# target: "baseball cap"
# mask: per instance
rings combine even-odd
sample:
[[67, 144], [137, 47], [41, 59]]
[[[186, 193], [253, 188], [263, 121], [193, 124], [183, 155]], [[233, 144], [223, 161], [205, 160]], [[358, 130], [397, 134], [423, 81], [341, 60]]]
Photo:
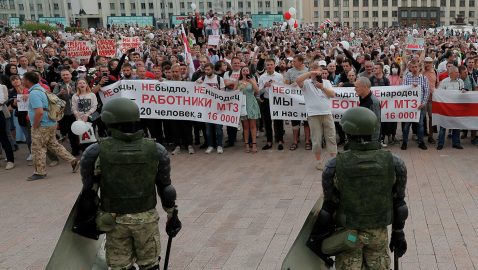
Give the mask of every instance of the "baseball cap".
[[433, 62], [433, 59], [430, 57], [425, 57], [424, 62]]
[[322, 60], [318, 62], [319, 66], [327, 66], [327, 65], [326, 61]]

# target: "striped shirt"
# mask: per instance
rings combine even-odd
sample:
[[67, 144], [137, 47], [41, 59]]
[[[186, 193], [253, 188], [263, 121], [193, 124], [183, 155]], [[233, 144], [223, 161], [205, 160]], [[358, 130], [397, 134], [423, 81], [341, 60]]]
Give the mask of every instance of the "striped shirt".
[[421, 88], [422, 92], [421, 103], [421, 105], [426, 105], [428, 101], [429, 93], [429, 85], [428, 80], [424, 75], [420, 74], [418, 76], [414, 76], [411, 72], [407, 72], [404, 77], [403, 80], [403, 85], [410, 85], [417, 84], [417, 86]]

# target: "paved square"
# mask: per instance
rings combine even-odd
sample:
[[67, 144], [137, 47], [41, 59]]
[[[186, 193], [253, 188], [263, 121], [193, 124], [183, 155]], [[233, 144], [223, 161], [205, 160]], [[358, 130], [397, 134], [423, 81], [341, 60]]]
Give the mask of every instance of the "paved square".
[[[207, 155], [198, 149], [195, 155], [182, 154], [172, 157], [172, 180], [178, 192], [179, 216], [183, 223], [183, 229], [173, 243], [169, 269], [280, 269], [281, 262], [292, 244], [309, 211], [321, 193], [321, 175], [314, 167], [313, 156], [301, 143], [296, 151], [283, 150], [260, 151], [256, 154], [247, 154], [242, 151], [242, 142], [234, 150], [227, 149], [223, 155], [213, 154]], [[478, 269], [478, 172], [478, 148], [471, 145], [468, 140], [463, 143], [465, 150], [454, 150], [448, 143], [441, 152], [431, 147], [428, 151], [419, 150], [414, 143], [410, 143], [408, 151], [402, 151], [396, 146], [388, 147], [404, 159], [408, 168], [407, 202], [410, 209], [410, 216], [406, 224], [408, 251], [401, 261], [401, 269], [425, 270], [434, 269]], [[25, 145], [21, 145], [21, 151], [16, 153], [17, 167], [11, 171], [0, 170], [0, 269], [44, 269], [54, 248], [69, 212], [81, 188], [80, 174], [71, 174], [71, 168], [64, 162], [57, 167], [48, 169], [48, 179], [28, 183], [25, 178], [32, 174], [32, 168], [25, 165]], [[164, 231], [165, 213], [160, 208], [162, 243], [166, 247], [166, 235]], [[257, 139], [260, 148], [264, 137]]]

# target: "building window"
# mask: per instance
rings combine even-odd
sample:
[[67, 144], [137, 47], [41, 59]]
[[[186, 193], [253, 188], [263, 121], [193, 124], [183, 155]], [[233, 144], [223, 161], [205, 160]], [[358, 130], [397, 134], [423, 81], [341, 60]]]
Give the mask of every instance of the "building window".
[[427, 18], [427, 11], [421, 11], [421, 17], [423, 18]]
[[135, 3], [130, 3], [131, 10], [135, 10], [136, 8]]
[[314, 18], [319, 18], [319, 11], [314, 11]]
[[369, 12], [367, 11], [363, 11], [363, 16], [361, 17], [366, 18], [370, 17], [369, 16]]
[[120, 3], [120, 9], [123, 10], [125, 9], [125, 4], [124, 3]]
[[324, 17], [326, 18], [330, 18], [330, 11], [324, 11]]
[[469, 7], [475, 7], [475, 0], [469, 0]]
[[392, 5], [393, 7], [397, 7], [398, 5], [398, 0], [392, 0]]
[[148, 4], [149, 8], [150, 9], [154, 9], [154, 3], [150, 3]]
[[382, 27], [386, 28], [387, 26], [388, 28], [388, 22], [382, 22]]
[[373, 27], [376, 28], [378, 28], [378, 22], [374, 21], [373, 23]]
[[465, 7], [466, 3], [465, 5], [465, 0], [460, 0], [460, 7]]
[[377, 16], [378, 18], [378, 11], [372, 11], [372, 16], [376, 18]]
[[343, 14], [343, 18], [349, 18], [349, 11], [344, 11]]
[[363, 26], [364, 28], [368, 28], [369, 27], [369, 23], [367, 22], [363, 22]]
[[[226, 5], [226, 7], [230, 9], [232, 6], [231, 2], [227, 2]], [[259, 2], [261, 5], [258, 7], [262, 8], [262, 2]]]
[[465, 15], [465, 11], [460, 11], [459, 14], [460, 15], [464, 17]]
[[469, 11], [469, 16], [470, 18], [474, 18], [475, 16], [475, 12], [473, 11]]
[[111, 10], [115, 10], [115, 3], [110, 3], [110, 8]]
[[340, 17], [339, 12], [340, 11], [334, 11], [334, 18], [339, 18]]
[[455, 7], [456, 5], [456, 0], [450, 0], [450, 5], [451, 7]]
[[146, 9], [146, 3], [141, 3], [141, 9]]
[[437, 12], [435, 11], [430, 11], [430, 18], [436, 18], [437, 16]]
[[271, 6], [271, 2], [269, 1], [265, 1], [265, 6], [266, 8], [270, 8]]
[[412, 0], [411, 5], [413, 7], [417, 7], [417, 0]]
[[349, 0], [344, 0], [343, 2], [343, 6], [346, 7], [350, 6], [349, 5]]
[[330, 4], [329, 0], [324, 0], [324, 7], [329, 7], [330, 5]]
[[353, 5], [354, 7], [358, 7], [360, 4], [359, 5], [359, 0], [353, 0]]
[[443, 17], [441, 18], [445, 17], [445, 11], [440, 11], [440, 17]]
[[53, 7], [54, 5], [54, 10], [59, 10], [59, 4], [58, 3], [54, 3]]
[[388, 11], [382, 11], [382, 17], [388, 17]]
[[384, 7], [388, 6], [389, 1], [387, 0], [382, 0], [382, 6]]
[[242, 10], [243, 6], [243, 2], [239, 1], [241, 2], [238, 2], [238, 8], [241, 8]]
[[206, 4], [208, 9], [211, 9], [212, 7], [212, 2], [207, 2], [207, 4]]
[[392, 11], [392, 17], [398, 17], [398, 11]]
[[173, 9], [173, 3], [170, 2], [169, 5], [169, 9]]
[[180, 2], [180, 8], [183, 9], [185, 8], [185, 3], [184, 2]]
[[37, 8], [39, 11], [42, 10], [42, 4], [37, 4]]
[[401, 13], [401, 17], [406, 18], [408, 17], [408, 11], [404, 10], [402, 10]]
[[334, 0], [334, 6], [337, 7], [340, 5], [340, 1], [338, 0]]
[[277, 7], [282, 8], [283, 6], [283, 5], [282, 1], [278, 1], [277, 3]]
[[355, 22], [354, 21], [353, 26], [354, 29], [359, 28], [359, 22]]
[[412, 18], [416, 18], [418, 16], [418, 12], [416, 11], [411, 11], [411, 16]]
[[437, 0], [431, 0], [431, 6], [433, 7], [437, 6]]
[[318, 0], [314, 0], [314, 7], [318, 7], [319, 5], [319, 1]]
[[404, 7], [408, 6], [408, 1], [406, 0], [402, 0], [401, 2], [401, 6]]
[[249, 0], [247, 3], [247, 7], [250, 8], [251, 8], [251, 2]]
[[102, 9], [102, 7], [101, 2], [98, 2], [98, 9]]
[[440, 0], [440, 4], [442, 7], [446, 7], [446, 0]]
[[[258, 8], [262, 8], [263, 4], [262, 6], [262, 2], [259, 1], [258, 4]], [[230, 2], [228, 2], [229, 8], [230, 6]]]
[[372, 6], [377, 7], [378, 5], [378, 0], [372, 0]]
[[23, 4], [19, 4], [19, 6], [18, 4], [19, 10], [24, 10], [24, 5]]
[[450, 11], [450, 16], [451, 18], [455, 18], [456, 14], [455, 11]]
[[354, 11], [353, 13], [353, 17], [356, 18], [360, 17], [359, 16], [359, 11]]
[[369, 0], [361, 0], [363, 1], [363, 5], [364, 7], [368, 7], [369, 6], [368, 1]]

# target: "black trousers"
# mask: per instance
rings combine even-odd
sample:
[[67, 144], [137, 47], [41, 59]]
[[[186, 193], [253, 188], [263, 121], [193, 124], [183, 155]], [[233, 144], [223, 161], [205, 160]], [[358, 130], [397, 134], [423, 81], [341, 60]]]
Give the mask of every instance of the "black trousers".
[[77, 134], [76, 136], [71, 130], [71, 124], [77, 120], [73, 114], [71, 115], [64, 115], [62, 119], [58, 122], [60, 127], [60, 131], [63, 136], [68, 135], [68, 137], [73, 155], [76, 156], [80, 154], [79, 138]]
[[192, 129], [192, 121], [180, 120], [173, 120], [174, 129], [174, 143], [176, 147], [181, 145], [188, 146], [193, 144]]
[[273, 142], [272, 123], [274, 126], [275, 142], [283, 142], [284, 130], [284, 124], [283, 120], [273, 120], [271, 119], [269, 99], [264, 99], [264, 100], [261, 104], [261, 112], [264, 122], [265, 130], [268, 144]]
[[204, 143], [208, 142], [207, 141], [206, 136], [206, 124], [203, 122], [194, 122], [193, 126], [194, 132], [194, 140], [196, 144], [200, 144], [200, 132], [202, 132], [204, 139]]
[[164, 136], [165, 144], [171, 144], [175, 142], [174, 131], [175, 126], [174, 124], [174, 120], [163, 119], [162, 122], [163, 122]]
[[145, 131], [149, 131], [151, 138], [154, 138], [157, 143], [163, 144], [164, 139], [163, 130], [163, 120], [159, 119], [141, 119], [141, 122]]
[[2, 111], [0, 109], [0, 142], [2, 146], [2, 147], [5, 151], [8, 163], [9, 162], [14, 162], [14, 156], [12, 146], [8, 138], [8, 132], [10, 132], [10, 130], [6, 131], [6, 121], [7, 121]]

